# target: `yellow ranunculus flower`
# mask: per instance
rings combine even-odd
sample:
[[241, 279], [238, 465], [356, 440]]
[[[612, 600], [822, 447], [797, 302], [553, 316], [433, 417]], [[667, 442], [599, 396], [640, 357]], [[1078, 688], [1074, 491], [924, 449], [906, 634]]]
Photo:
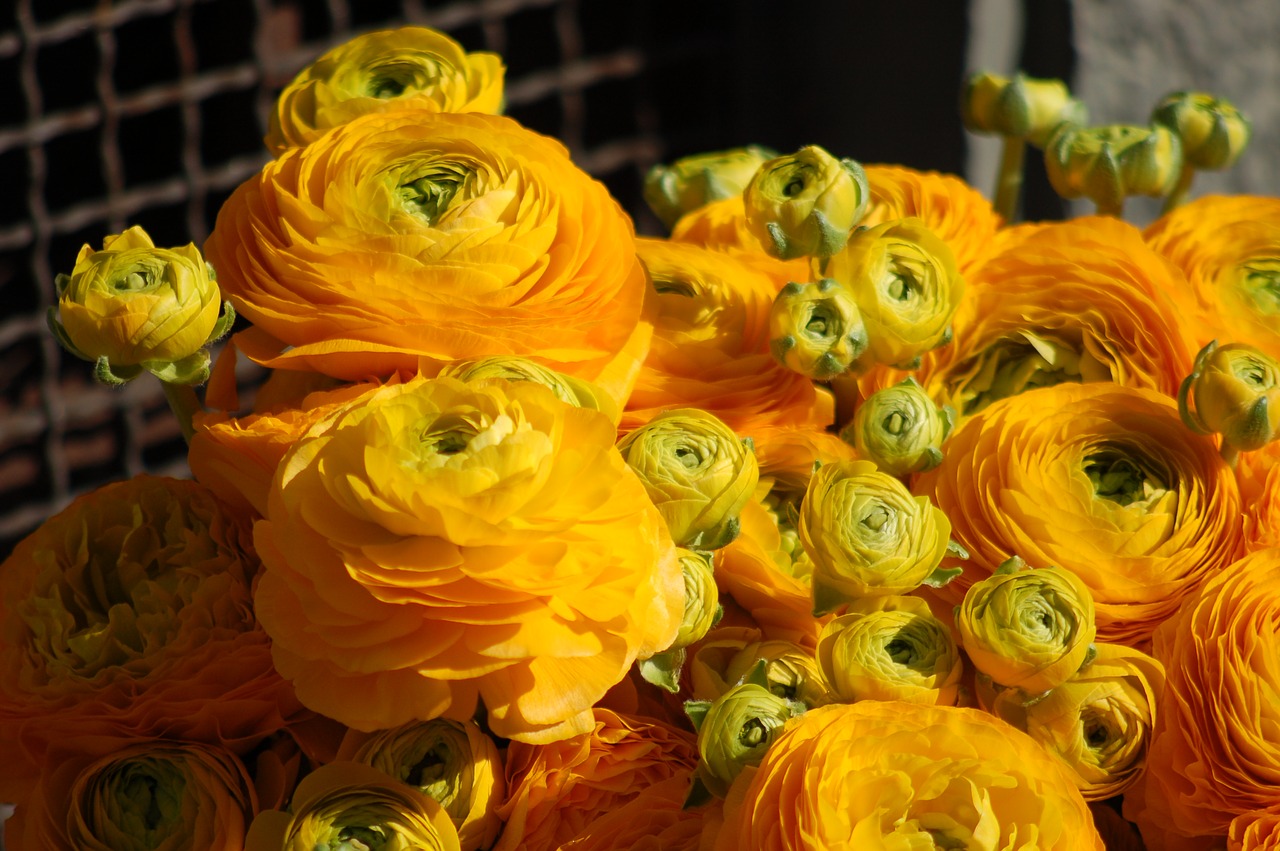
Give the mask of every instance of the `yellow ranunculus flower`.
[[1079, 124], [1087, 122], [1087, 112], [1083, 104], [1072, 96], [1062, 80], [1031, 78], [1020, 72], [1011, 79], [986, 72], [972, 74], [965, 82], [961, 99], [963, 124], [971, 131], [1024, 139], [1042, 148], [1055, 128], [1064, 121]]
[[723, 826], [717, 835], [714, 851], [797, 851], [818, 848], [885, 849], [1007, 849], [1011, 851], [1104, 851], [1089, 810], [1066, 771], [1028, 736], [981, 710], [871, 700], [820, 707], [793, 719], [773, 743], [758, 768], [741, 773], [726, 802]]
[[651, 328], [642, 316], [646, 287], [644, 271], [636, 257], [633, 224], [604, 188], [574, 165], [562, 145], [499, 116], [406, 110], [364, 115], [330, 131], [305, 148], [291, 149], [240, 186], [222, 207], [205, 250], [229, 299], [254, 325], [245, 353], [269, 367], [313, 371], [350, 381], [433, 374], [454, 361], [515, 354], [592, 381], [620, 399], [645, 350]]
[[289, 811], [264, 811], [254, 819], [245, 841], [245, 851], [314, 851], [318, 849], [402, 849], [406, 851], [461, 851], [457, 833], [447, 813], [436, 800], [409, 785], [370, 766], [354, 762], [333, 762], [320, 767], [302, 779], [293, 795]]
[[759, 168], [766, 161], [777, 157], [777, 153], [761, 146], [751, 145], [745, 147], [684, 157], [669, 165], [659, 165], [652, 167], [644, 179], [643, 196], [652, 211], [670, 228], [684, 215], [712, 202], [735, 196], [740, 196]]
[[1071, 572], [1055, 567], [1028, 569], [1016, 559], [968, 590], [955, 618], [964, 648], [976, 668], [996, 683], [1034, 695], [1053, 689], [1075, 675], [1087, 659], [1096, 633], [1094, 601], [1087, 586]]
[[104, 240], [101, 251], [84, 244], [71, 274], [57, 276], [58, 306], [49, 310], [49, 323], [61, 343], [79, 357], [98, 362], [98, 378], [110, 384], [133, 379], [145, 369], [170, 382], [192, 384], [204, 382], [209, 372], [209, 355], [205, 347], [228, 330], [235, 314], [229, 310], [220, 319], [221, 295], [212, 270], [193, 244], [173, 249], [157, 248], [143, 229], [136, 226]]
[[1120, 645], [1098, 644], [1096, 658], [1041, 699], [1029, 702], [1015, 690], [1001, 691], [987, 709], [1027, 733], [1070, 768], [1086, 801], [1101, 801], [1121, 794], [1141, 778], [1146, 769], [1146, 757], [1156, 719], [1156, 704], [1164, 684], [1164, 667], [1156, 660], [1139, 651]]
[[923, 584], [938, 567], [947, 550], [951, 526], [945, 514], [930, 503], [927, 497], [912, 495], [903, 484], [868, 461], [857, 460], [825, 464], [814, 473], [800, 510], [798, 532], [805, 550], [814, 563], [813, 583], [815, 612], [824, 613], [860, 597], [905, 594]]
[[272, 113], [265, 144], [277, 156], [289, 148], [305, 146], [330, 129], [364, 114], [410, 108], [453, 113], [499, 113], [503, 105], [504, 68], [499, 56], [491, 53], [466, 53], [458, 43], [437, 30], [413, 26], [361, 35], [331, 50], [302, 70], [282, 92]]
[[683, 583], [675, 552], [661, 517], [613, 445], [615, 428], [604, 414], [564, 404], [548, 388], [526, 381], [465, 384], [454, 379], [418, 379], [374, 390], [338, 408], [301, 438], [283, 459], [254, 536], [266, 568], [254, 595], [258, 614], [271, 638], [276, 667], [292, 680], [303, 703], [354, 728], [370, 730], [439, 717], [466, 718], [482, 698], [491, 730], [506, 737], [543, 742], [572, 735], [591, 724], [591, 708], [637, 661], [671, 645], [683, 614]]
[[881, 469], [893, 475], [902, 476], [932, 468], [942, 460], [941, 444], [950, 430], [954, 415], [950, 408], [940, 409], [916, 381], [909, 379], [897, 385], [874, 392], [857, 407], [853, 421], [841, 433], [842, 438], [856, 447], [861, 457], [873, 461]]
[[[1251, 451], [1259, 449], [1280, 435], [1280, 362], [1251, 346], [1244, 344], [1229, 344], [1221, 347], [1211, 342], [1201, 353], [1179, 399], [1188, 425], [1201, 432], [1221, 434], [1225, 443], [1236, 451]], [[1187, 396], [1194, 401], [1194, 409], [1186, 407]]]
[[825, 278], [820, 281], [801, 284], [792, 282], [783, 287], [774, 299], [769, 320], [770, 348], [776, 360], [796, 372], [809, 378], [821, 381], [829, 380], [851, 368], [867, 348], [867, 333], [857, 304], [848, 288], [831, 278]]
[[716, 417], [702, 410], [689, 408], [666, 411], [624, 437], [617, 445], [623, 457], [636, 474], [666, 522], [672, 538], [679, 546], [701, 549], [716, 549], [730, 543], [738, 534], [740, 513], [750, 499], [758, 480], [758, 467], [753, 451]]
[[719, 613], [719, 596], [715, 580], [711, 553], [680, 548], [678, 552], [684, 580], [685, 598], [684, 614], [675, 640], [669, 649], [683, 648], [703, 638], [715, 623]]
[[491, 847], [501, 829], [502, 822], [496, 811], [505, 799], [505, 782], [501, 757], [495, 742], [481, 731], [473, 721], [456, 721], [440, 718], [367, 734], [350, 731], [339, 749], [338, 758], [368, 765], [415, 788], [440, 803], [457, 830], [461, 851], [477, 851]]
[[1045, 148], [1046, 169], [1051, 183], [1058, 194], [1067, 199], [1087, 197], [1097, 205], [1101, 213], [1118, 214], [1128, 195], [1166, 195], [1181, 174], [1182, 152], [1178, 136], [1167, 127], [1158, 124], [1148, 127], [1113, 125], [1085, 128], [1065, 123], [1054, 133]]
[[1181, 141], [1184, 159], [1194, 168], [1206, 170], [1218, 170], [1230, 167], [1248, 145], [1251, 133], [1251, 124], [1247, 117], [1228, 101], [1201, 92], [1181, 91], [1166, 96], [1157, 106], [1152, 115], [1152, 121], [1169, 127], [1177, 133]]
[[741, 627], [717, 627], [697, 647], [690, 668], [693, 697], [699, 700], [715, 700], [749, 675], [759, 663], [764, 662], [767, 687], [776, 696], [803, 703], [810, 707], [824, 704], [830, 700], [829, 690], [812, 651], [790, 641], [765, 639], [759, 630]]
[[621, 415], [616, 401], [599, 387], [578, 377], [564, 374], [524, 357], [497, 355], [453, 363], [441, 370], [438, 377], [453, 377], [465, 382], [484, 381], [494, 379], [509, 381], [529, 381], [549, 387], [557, 397], [568, 404], [599, 411], [608, 415], [613, 422], [618, 423]]
[[743, 193], [748, 228], [769, 254], [783, 260], [805, 256], [824, 258], [839, 252], [845, 245], [850, 231], [860, 220], [868, 205], [869, 191], [865, 174], [861, 166], [853, 160], [836, 158], [818, 146], [805, 146], [795, 153], [770, 160], [761, 166]]
[[962, 657], [948, 627], [935, 617], [926, 601], [918, 597], [900, 596], [882, 596], [856, 601], [824, 627], [818, 643], [817, 657], [836, 702], [850, 703], [860, 700], [901, 700], [909, 703], [954, 705], [958, 696], [963, 667]]
[[843, 251], [830, 258], [825, 273], [848, 287], [860, 309], [869, 339], [868, 357], [880, 364], [906, 366], [917, 358], [950, 339], [951, 323], [965, 288], [952, 250], [917, 218], [891, 221], [854, 234]]
[[806, 710], [803, 705], [777, 695], [761, 684], [749, 681], [734, 686], [712, 701], [689, 701], [686, 708], [698, 733], [699, 761], [696, 776], [713, 796], [724, 798], [735, 777], [746, 767], [758, 764], [787, 721]]

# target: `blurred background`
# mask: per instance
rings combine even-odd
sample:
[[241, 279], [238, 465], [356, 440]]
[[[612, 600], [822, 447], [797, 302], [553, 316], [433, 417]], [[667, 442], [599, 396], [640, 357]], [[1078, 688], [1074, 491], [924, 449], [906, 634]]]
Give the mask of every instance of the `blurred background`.
[[[1254, 118], [1255, 141], [1233, 173], [1199, 177], [1194, 194], [1222, 191], [1280, 194], [1280, 94], [1280, 20], [1273, 0], [934, 0], [777, 2], [772, 0], [178, 0], [3, 0], [0, 4], [0, 496], [0, 557], [44, 518], [87, 489], [144, 471], [184, 475], [184, 444], [156, 383], [148, 375], [118, 390], [92, 384], [89, 365], [59, 350], [44, 324], [57, 273], [70, 271], [79, 247], [139, 223], [162, 245], [203, 244], [224, 199], [267, 160], [261, 141], [274, 96], [306, 63], [357, 33], [411, 23], [441, 28], [471, 50], [498, 51], [507, 63], [508, 114], [530, 127], [563, 140], [579, 165], [603, 181], [648, 235], [662, 230], [640, 201], [641, 179], [650, 166], [688, 154], [758, 142], [786, 152], [811, 142], [866, 163], [891, 162], [966, 175], [985, 193], [993, 183], [999, 143], [965, 134], [956, 108], [961, 78], [973, 68], [1067, 79], [1099, 122], [1145, 123], [1154, 102], [1173, 89], [1205, 89], [1232, 100]], [[1025, 210], [1027, 218], [1057, 218], [1072, 212], [1049, 191], [1038, 158], [1031, 156]], [[1134, 208], [1134, 221], [1154, 215], [1150, 206]]]

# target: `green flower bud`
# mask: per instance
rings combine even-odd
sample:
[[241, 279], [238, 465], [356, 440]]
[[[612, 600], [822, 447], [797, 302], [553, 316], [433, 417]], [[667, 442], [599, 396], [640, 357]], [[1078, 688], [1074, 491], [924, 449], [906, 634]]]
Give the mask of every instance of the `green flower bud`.
[[396, 778], [439, 802], [457, 830], [462, 851], [474, 851], [491, 846], [501, 829], [502, 821], [497, 811], [505, 799], [505, 783], [501, 757], [494, 741], [483, 733], [473, 721], [460, 722], [441, 718], [423, 722], [414, 722], [395, 729], [369, 734], [354, 750], [351, 759]]
[[806, 146], [792, 155], [775, 158], [762, 165], [743, 193], [748, 227], [770, 255], [786, 260], [805, 256], [828, 257], [840, 251], [848, 240], [850, 231], [862, 217], [869, 203], [869, 188], [862, 166], [850, 159], [838, 160], [818, 146]]
[[[1280, 423], [1270, 409], [1280, 405], [1280, 362], [1254, 347], [1244, 344], [1231, 344], [1219, 347], [1214, 341], [1199, 352], [1192, 374], [1183, 383], [1179, 397], [1181, 413], [1188, 426], [1201, 433], [1218, 433], [1223, 435], [1223, 440], [1237, 451], [1253, 451], [1280, 437]], [[1188, 396], [1194, 403], [1194, 409], [1188, 406]]]
[[599, 411], [608, 415], [616, 424], [621, 418], [617, 403], [599, 387], [585, 380], [555, 371], [527, 358], [509, 355], [496, 355], [477, 359], [457, 362], [447, 366], [439, 373], [440, 377], [453, 377], [466, 382], [482, 382], [492, 379], [511, 381], [527, 381], [549, 387], [560, 400], [576, 407]]
[[985, 72], [970, 74], [962, 90], [961, 109], [963, 122], [969, 131], [1024, 139], [1039, 147], [1043, 147], [1055, 129], [1064, 122], [1081, 125], [1087, 122], [1087, 111], [1082, 102], [1072, 97], [1066, 84], [1062, 80], [1030, 78], [1019, 72], [1012, 79]]
[[683, 648], [703, 638], [718, 619], [721, 612], [718, 589], [714, 577], [713, 561], [710, 552], [689, 550], [681, 548], [678, 552], [684, 581], [685, 595], [684, 613], [675, 641], [669, 649]]
[[844, 614], [830, 621], [823, 629], [818, 641], [816, 656], [836, 701], [850, 703], [864, 699], [893, 700], [932, 705], [954, 705], [958, 696], [963, 667], [961, 656], [949, 629], [934, 616], [927, 602], [919, 597], [889, 596], [858, 600]]
[[762, 685], [777, 696], [801, 703], [810, 708], [831, 702], [829, 691], [812, 653], [792, 642], [781, 640], [759, 640], [759, 632], [740, 628], [720, 628], [708, 635], [695, 654], [690, 667], [694, 697], [703, 700], [713, 700], [747, 678], [762, 662], [764, 666]]
[[971, 586], [957, 612], [956, 621], [964, 649], [977, 669], [998, 684], [1034, 695], [1053, 689], [1073, 676], [1087, 660], [1096, 634], [1094, 601], [1087, 586], [1075, 574], [1061, 568], [1017, 569], [1023, 563], [1017, 558], [988, 578]]
[[738, 534], [740, 513], [751, 497], [759, 478], [758, 466], [752, 448], [714, 415], [698, 409], [677, 409], [664, 412], [622, 439], [617, 446], [666, 521], [673, 539], [678, 546], [702, 549], [716, 549], [730, 543]]
[[761, 146], [751, 145], [746, 147], [685, 157], [669, 165], [655, 165], [645, 177], [643, 191], [644, 200], [669, 229], [684, 215], [709, 203], [741, 194], [763, 163], [778, 156], [776, 152]]
[[1196, 169], [1217, 170], [1230, 167], [1248, 145], [1251, 135], [1251, 124], [1248, 118], [1228, 101], [1217, 99], [1206, 93], [1181, 91], [1170, 94], [1158, 104], [1152, 115], [1152, 121], [1170, 128], [1180, 137], [1184, 160]]
[[213, 272], [194, 245], [171, 249], [157, 248], [142, 228], [133, 227], [118, 235], [107, 237], [100, 252], [83, 245], [71, 275], [57, 276], [58, 306], [49, 310], [49, 326], [61, 344], [75, 355], [97, 363], [97, 377], [105, 383], [121, 384], [148, 370], [169, 383], [200, 384], [208, 378], [210, 358], [206, 347], [229, 330], [235, 315], [230, 303], [222, 304]]
[[734, 687], [708, 705], [686, 704], [698, 732], [699, 763], [696, 776], [713, 795], [724, 798], [735, 777], [747, 766], [758, 765], [788, 720], [804, 711], [802, 706], [773, 694], [762, 685], [748, 682]]
[[801, 507], [798, 531], [805, 550], [814, 563], [813, 581], [815, 613], [821, 614], [861, 597], [906, 594], [931, 578], [947, 552], [951, 527], [945, 515], [924, 496], [913, 496], [901, 482], [864, 459], [826, 464], [814, 472]]
[[940, 447], [954, 421], [954, 413], [948, 408], [940, 409], [917, 382], [909, 378], [898, 385], [875, 392], [857, 407], [854, 418], [841, 433], [842, 438], [856, 447], [860, 456], [874, 462], [882, 470], [896, 476], [903, 476], [932, 468], [942, 461], [943, 455]]
[[816, 283], [789, 283], [783, 287], [774, 300], [770, 315], [770, 347], [775, 359], [790, 369], [815, 380], [828, 380], [848, 370], [857, 360], [867, 347], [867, 335], [860, 311], [849, 290], [833, 279], [825, 278]]
[[1051, 138], [1045, 150], [1046, 170], [1054, 188], [1063, 198], [1089, 197], [1102, 212], [1117, 213], [1128, 195], [1166, 195], [1180, 177], [1182, 164], [1181, 146], [1177, 135], [1167, 127], [1156, 125], [1149, 127], [1116, 125], [1088, 128], [1064, 125]]

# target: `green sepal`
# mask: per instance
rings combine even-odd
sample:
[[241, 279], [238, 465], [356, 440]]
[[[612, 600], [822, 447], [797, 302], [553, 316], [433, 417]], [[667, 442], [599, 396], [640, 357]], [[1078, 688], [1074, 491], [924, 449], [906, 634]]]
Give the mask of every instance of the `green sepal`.
[[738, 685], [755, 685], [768, 691], [770, 689], [768, 675], [768, 664], [766, 660], [760, 659], [747, 673], [739, 682]]
[[922, 364], [922, 356], [917, 356], [908, 361], [900, 364], [894, 364], [893, 368], [905, 371], [912, 371], [918, 369]]
[[694, 728], [695, 733], [700, 731], [706, 716], [714, 701], [702, 700], [692, 700], [684, 702], [684, 711], [689, 718]]
[[958, 542], [953, 539], [948, 541], [946, 553], [950, 556], [964, 560], [970, 559], [970, 553]]
[[1202, 435], [1208, 435], [1212, 433], [1204, 424], [1197, 412], [1190, 410], [1190, 392], [1194, 383], [1204, 371], [1205, 364], [1217, 347], [1217, 342], [1215, 338], [1204, 346], [1198, 353], [1193, 364], [1192, 372], [1181, 383], [1177, 399], [1180, 416], [1185, 426], [1193, 432]]
[[772, 255], [779, 259], [788, 260], [803, 255], [796, 253], [792, 253], [792, 245], [777, 222], [769, 222], [766, 226], [772, 245], [766, 247]]
[[233, 325], [236, 318], [236, 313], [230, 301], [224, 301], [222, 312], [210, 334], [203, 344], [208, 345], [223, 337], [229, 332]]
[[58, 273], [55, 277], [55, 286], [57, 295], [61, 298], [71, 281], [71, 276], [64, 273]]
[[94, 373], [95, 379], [100, 383], [111, 386], [123, 385], [137, 377], [144, 371], [142, 365], [113, 366], [104, 355], [95, 361]]
[[141, 366], [161, 380], [170, 384], [193, 385], [203, 384], [209, 378], [211, 361], [209, 351], [202, 348], [188, 356], [174, 361], [144, 361]]
[[663, 651], [643, 660], [638, 660], [636, 664], [639, 672], [646, 681], [667, 691], [674, 694], [679, 692], [679, 675], [685, 661], [686, 655], [684, 648], [679, 648], [673, 650]]
[[65, 331], [60, 321], [57, 307], [49, 307], [46, 315], [47, 323], [51, 332], [59, 344], [70, 353], [83, 360], [90, 361], [95, 360], [77, 348]]
[[933, 588], [942, 588], [963, 573], [963, 568], [957, 567], [948, 569], [940, 568], [935, 569], [930, 575], [923, 580], [923, 584]]
[[742, 443], [747, 450], [753, 455], [757, 454], [753, 437], [748, 436], [743, 438], [742, 439]]
[[712, 801], [715, 797], [703, 782], [696, 772], [693, 776], [691, 786], [682, 807], [685, 810], [700, 807]]
[[1097, 645], [1091, 642], [1088, 646], [1086, 654], [1077, 672], [1082, 671], [1091, 665], [1096, 659], [1098, 655]]
[[997, 575], [1001, 575], [1014, 574], [1028, 568], [1028, 564], [1019, 556], [1015, 555], [1000, 564], [994, 572]]
[[[817, 225], [819, 236], [819, 241], [815, 254], [824, 261], [844, 248], [848, 240], [849, 232], [835, 227], [821, 210], [813, 210], [812, 215]], [[825, 272], [825, 262], [821, 266], [820, 271]]]
[[813, 611], [814, 617], [820, 617], [834, 611], [838, 608], [849, 602], [849, 596], [840, 590], [829, 585], [815, 577], [812, 590], [814, 604]]
[[944, 459], [944, 454], [940, 449], [931, 446], [926, 448], [922, 454], [922, 459], [914, 473], [926, 472], [933, 469], [942, 463]]
[[943, 423], [943, 439], [945, 440], [950, 434], [955, 426], [957, 415], [955, 408], [950, 405], [944, 405], [938, 410]]

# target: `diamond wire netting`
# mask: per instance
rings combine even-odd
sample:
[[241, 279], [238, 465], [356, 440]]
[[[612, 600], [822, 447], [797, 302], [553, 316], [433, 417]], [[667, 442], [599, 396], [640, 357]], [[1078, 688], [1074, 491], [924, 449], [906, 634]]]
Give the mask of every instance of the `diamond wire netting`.
[[[0, 304], [0, 558], [22, 536], [81, 491], [145, 471], [184, 475], [184, 444], [156, 382], [146, 376], [117, 390], [92, 383], [89, 365], [60, 350], [44, 325], [57, 273], [69, 271], [80, 246], [139, 223], [162, 245], [203, 244], [224, 198], [267, 160], [261, 142], [274, 96], [311, 58], [359, 32], [412, 22], [449, 32], [468, 49], [502, 53], [508, 67], [508, 115], [566, 142], [580, 165], [602, 179], [629, 210], [640, 208], [638, 175], [660, 157], [657, 128], [645, 96], [645, 71], [653, 56], [637, 48], [635, 35], [656, 3], [618, 4], [585, 0], [476, 0], [443, 4], [409, 0], [18, 0], [0, 5]], [[706, 44], [667, 44], [666, 56], [705, 55]]]

